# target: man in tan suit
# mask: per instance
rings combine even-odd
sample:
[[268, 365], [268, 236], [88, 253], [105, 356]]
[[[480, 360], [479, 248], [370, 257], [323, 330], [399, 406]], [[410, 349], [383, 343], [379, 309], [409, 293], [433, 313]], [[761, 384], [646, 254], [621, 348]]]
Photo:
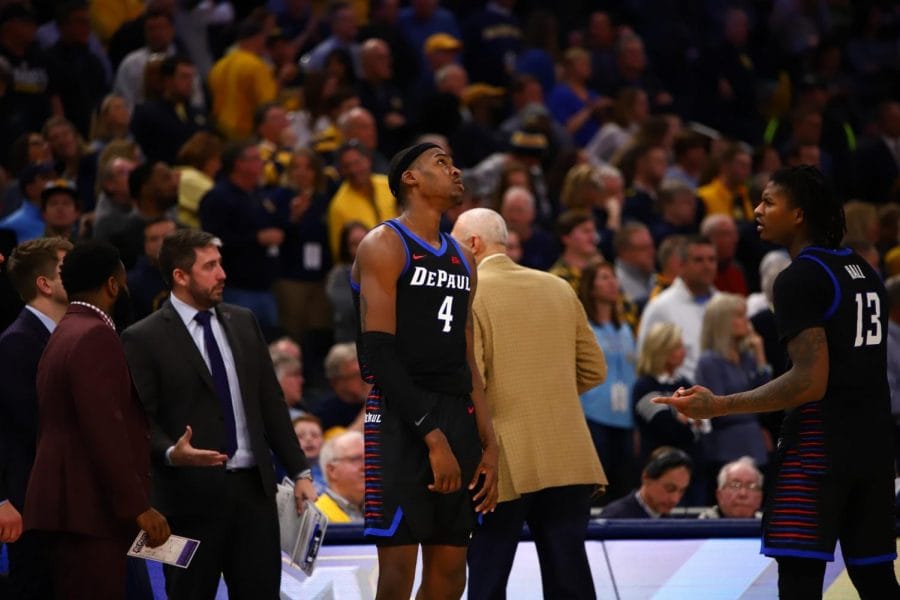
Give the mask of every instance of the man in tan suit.
[[594, 589], [584, 545], [592, 492], [607, 482], [589, 434], [578, 395], [604, 381], [606, 374], [605, 360], [576, 295], [567, 283], [554, 275], [516, 265], [504, 254], [508, 231], [502, 217], [492, 210], [479, 208], [461, 214], [451, 235], [475, 254], [480, 285], [473, 304], [476, 363], [482, 375], [499, 448], [499, 503], [475, 531], [468, 553], [470, 599], [503, 598], [523, 524], [527, 523], [537, 545], [542, 574], [544, 598], [595, 598]]

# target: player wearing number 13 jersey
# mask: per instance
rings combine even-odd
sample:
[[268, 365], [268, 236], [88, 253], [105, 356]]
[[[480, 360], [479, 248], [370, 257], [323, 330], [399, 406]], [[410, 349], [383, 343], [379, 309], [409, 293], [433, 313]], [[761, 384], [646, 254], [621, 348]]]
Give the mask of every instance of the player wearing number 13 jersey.
[[718, 397], [697, 386], [657, 401], [672, 404], [693, 418], [783, 409], [787, 411], [777, 449], [777, 472], [764, 514], [762, 552], [778, 561], [780, 598], [821, 598], [826, 561], [833, 560], [836, 541], [840, 541], [849, 576], [863, 599], [900, 597], [893, 569], [895, 550], [893, 432], [886, 372], [887, 304], [885, 291], [878, 274], [857, 253], [839, 246], [845, 227], [842, 205], [833, 197], [820, 172], [813, 167], [803, 166], [778, 170], [766, 187], [755, 213], [761, 238], [786, 246], [794, 260], [775, 280], [774, 309], [780, 340], [785, 343], [792, 363], [787, 373], [752, 391]]
[[492, 511], [497, 499], [496, 480], [497, 446], [472, 348], [471, 301], [477, 277], [472, 256], [439, 229], [441, 213], [458, 202], [463, 192], [459, 171], [441, 148], [433, 144], [419, 144], [400, 152], [392, 159], [388, 185], [404, 209], [400, 217], [375, 227], [361, 242], [351, 275], [360, 314], [359, 354], [364, 377], [374, 385], [365, 405], [365, 532], [378, 547], [379, 573], [377, 598], [410, 598], [419, 544], [422, 548], [423, 564], [420, 597], [460, 597], [465, 586], [466, 550], [477, 512]]

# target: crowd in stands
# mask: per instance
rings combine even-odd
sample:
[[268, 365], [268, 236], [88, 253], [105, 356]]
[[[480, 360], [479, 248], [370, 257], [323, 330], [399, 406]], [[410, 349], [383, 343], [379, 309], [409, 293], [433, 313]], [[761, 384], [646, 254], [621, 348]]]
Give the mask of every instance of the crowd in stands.
[[[623, 0], [588, 2], [417, 0], [224, 0], [199, 2], [183, 0], [0, 0], [0, 254], [7, 256], [15, 245], [42, 236], [107, 240], [121, 250], [136, 318], [146, 317], [169, 297], [156, 265], [162, 238], [177, 228], [200, 228], [219, 237], [226, 278], [225, 301], [250, 308], [272, 344], [271, 355], [305, 453], [320, 460], [313, 473], [332, 511], [358, 518], [362, 489], [346, 481], [361, 473], [361, 439], [343, 431], [361, 431], [366, 392], [355, 353], [356, 317], [348, 275], [360, 241], [370, 228], [400, 213], [385, 176], [392, 155], [416, 141], [432, 141], [446, 149], [463, 172], [466, 196], [443, 220], [447, 232], [461, 211], [480, 206], [497, 209], [510, 229], [509, 255], [517, 262], [561, 276], [576, 289], [609, 365], [608, 380], [582, 397], [587, 422], [611, 486], [597, 503], [623, 500], [652, 516], [666, 515], [682, 499], [694, 506], [719, 505], [706, 517], [729, 516], [732, 504], [760, 495], [778, 432], [778, 415], [736, 416], [693, 422], [648, 399], [697, 382], [721, 394], [749, 389], [786, 371], [786, 358], [778, 342], [770, 303], [774, 278], [787, 263], [786, 254], [758, 240], [753, 212], [769, 175], [783, 165], [815, 164], [846, 203], [847, 244], [887, 277], [900, 273], [900, 11], [892, 1], [782, 0], [684, 3]], [[0, 331], [14, 319], [21, 306], [4, 277], [0, 289]], [[733, 514], [754, 516], [759, 503]]]

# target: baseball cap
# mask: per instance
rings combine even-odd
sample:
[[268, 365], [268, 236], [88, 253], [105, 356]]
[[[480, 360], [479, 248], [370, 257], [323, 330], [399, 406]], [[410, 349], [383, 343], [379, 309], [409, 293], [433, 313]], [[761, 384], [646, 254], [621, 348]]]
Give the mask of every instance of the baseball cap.
[[59, 192], [68, 193], [72, 198], [77, 200], [77, 189], [74, 183], [68, 179], [60, 178], [47, 183], [41, 193], [41, 197], [44, 201], [51, 195]]
[[505, 95], [505, 90], [503, 88], [482, 83], [476, 83], [466, 87], [462, 93], [461, 99], [463, 104], [468, 105], [480, 100], [495, 98], [499, 98]]
[[462, 47], [460, 40], [453, 36], [445, 33], [437, 33], [428, 37], [424, 44], [424, 50], [425, 54], [437, 51], [456, 51], [461, 49]]
[[511, 151], [517, 154], [536, 156], [541, 156], [548, 146], [547, 138], [543, 133], [520, 130], [515, 132], [510, 136], [509, 144]]

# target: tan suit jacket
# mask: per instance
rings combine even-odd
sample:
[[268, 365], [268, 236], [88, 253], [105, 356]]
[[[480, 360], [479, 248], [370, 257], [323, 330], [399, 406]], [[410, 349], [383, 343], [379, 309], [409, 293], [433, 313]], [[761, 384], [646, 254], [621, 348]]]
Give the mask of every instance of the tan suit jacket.
[[584, 310], [568, 283], [551, 274], [519, 266], [502, 254], [483, 260], [478, 269], [478, 286], [473, 305], [476, 362], [484, 380], [487, 400], [499, 445], [499, 502], [514, 500], [523, 494], [551, 487], [581, 484], [605, 485], [607, 481], [591, 439], [578, 394], [600, 384], [606, 378], [606, 363], [602, 352], [588, 324]]

